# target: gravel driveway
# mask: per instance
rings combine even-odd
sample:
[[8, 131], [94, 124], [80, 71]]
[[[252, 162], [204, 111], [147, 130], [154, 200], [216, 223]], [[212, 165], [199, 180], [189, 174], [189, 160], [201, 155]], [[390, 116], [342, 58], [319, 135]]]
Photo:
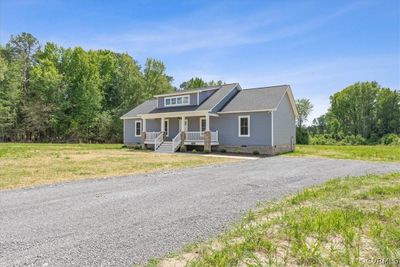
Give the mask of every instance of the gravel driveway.
[[258, 201], [264, 201], [283, 196], [296, 191], [304, 187], [320, 183], [334, 177], [400, 171], [400, 164], [363, 162], [359, 161], [306, 158], [294, 158], [281, 156], [215, 166], [203, 167], [177, 171], [97, 180], [91, 180], [27, 189], [0, 191], [0, 266], [18, 265], [49, 266], [128, 266], [145, 263], [150, 258], [162, 256], [169, 252], [177, 251], [188, 243], [207, 238], [223, 231], [230, 222], [237, 220], [249, 209], [254, 207]]

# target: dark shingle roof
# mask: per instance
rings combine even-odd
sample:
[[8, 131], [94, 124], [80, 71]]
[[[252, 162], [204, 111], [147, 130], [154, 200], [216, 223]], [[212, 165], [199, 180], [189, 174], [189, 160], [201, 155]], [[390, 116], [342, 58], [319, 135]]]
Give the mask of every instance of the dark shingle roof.
[[239, 111], [262, 110], [271, 110], [276, 109], [285, 93], [290, 88], [289, 85], [280, 85], [278, 86], [244, 89], [238, 92], [238, 94], [219, 112], [234, 112]]
[[198, 106], [185, 106], [175, 107], [161, 108], [157, 109], [157, 100], [155, 99], [146, 101], [132, 110], [125, 114], [121, 117], [122, 119], [135, 117], [141, 114], [148, 114], [161, 113], [174, 112], [197, 111], [207, 111], [211, 109], [216, 105], [230, 92], [238, 86], [238, 82], [233, 84], [229, 84], [223, 85], [217, 88], [214, 93], [209, 96], [203, 103]]
[[156, 108], [157, 106], [157, 99], [151, 99], [153, 100], [148, 100], [136, 107], [127, 113], [122, 116], [121, 118], [130, 118], [135, 117], [140, 114], [146, 114], [150, 112]]

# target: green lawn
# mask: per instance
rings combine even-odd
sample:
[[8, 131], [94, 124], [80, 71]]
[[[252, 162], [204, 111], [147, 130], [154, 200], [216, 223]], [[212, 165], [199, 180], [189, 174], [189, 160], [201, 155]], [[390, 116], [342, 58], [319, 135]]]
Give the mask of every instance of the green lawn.
[[149, 262], [148, 266], [271, 266], [354, 266], [375, 265], [379, 259], [390, 259], [392, 264], [386, 266], [396, 266], [395, 259], [400, 260], [400, 173], [383, 175], [372, 175], [361, 177], [351, 177], [344, 179], [334, 179], [320, 186], [310, 188], [283, 200], [261, 205], [255, 210], [249, 213], [242, 221], [223, 234], [216, 238], [200, 244], [188, 246], [182, 253], [162, 260], [153, 260]]
[[293, 156], [321, 157], [335, 158], [340, 159], [355, 159], [360, 160], [381, 161], [400, 162], [400, 146], [382, 146], [378, 145], [374, 146], [349, 146], [327, 145], [297, 145], [295, 152], [286, 154], [286, 155]]
[[193, 155], [165, 154], [156, 154], [151, 151], [147, 151], [123, 149], [121, 144], [32, 144], [0, 143], [0, 189], [29, 186], [41, 184], [47, 184], [65, 181], [87, 178], [103, 177], [156, 171], [191, 167], [233, 161], [225, 158], [212, 158]]

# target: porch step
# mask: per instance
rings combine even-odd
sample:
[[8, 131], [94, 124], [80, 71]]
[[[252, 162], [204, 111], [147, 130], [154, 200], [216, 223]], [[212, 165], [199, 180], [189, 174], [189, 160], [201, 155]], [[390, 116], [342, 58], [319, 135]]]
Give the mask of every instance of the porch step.
[[162, 143], [160, 147], [156, 150], [156, 152], [163, 153], [173, 153], [172, 147], [172, 142], [170, 141], [166, 141]]

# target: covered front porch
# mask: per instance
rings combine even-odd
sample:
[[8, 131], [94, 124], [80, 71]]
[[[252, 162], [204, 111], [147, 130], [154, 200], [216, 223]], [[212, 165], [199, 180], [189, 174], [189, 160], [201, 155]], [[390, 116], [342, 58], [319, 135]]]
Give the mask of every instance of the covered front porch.
[[203, 146], [204, 150], [211, 151], [211, 147], [214, 146], [219, 145], [218, 136], [218, 131], [210, 131], [210, 116], [218, 116], [208, 114], [193, 116], [182, 116], [170, 115], [156, 116], [152, 114], [152, 116], [146, 116], [142, 117], [142, 137], [141, 142], [143, 147], [152, 147], [155, 151], [174, 152], [179, 149], [186, 152], [187, 146]]

